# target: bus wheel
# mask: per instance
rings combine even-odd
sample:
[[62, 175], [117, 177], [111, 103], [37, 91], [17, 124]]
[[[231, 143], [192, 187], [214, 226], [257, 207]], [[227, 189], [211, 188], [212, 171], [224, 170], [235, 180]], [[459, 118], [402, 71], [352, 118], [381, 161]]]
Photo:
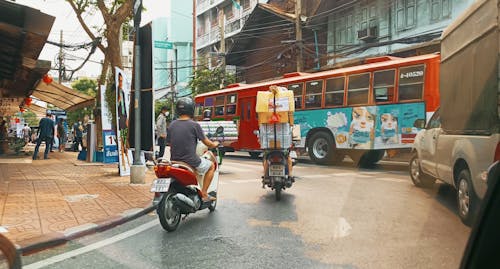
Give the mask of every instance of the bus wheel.
[[262, 153], [258, 152], [249, 152], [250, 157], [253, 159], [257, 159], [260, 155]]
[[384, 150], [371, 150], [366, 152], [366, 153], [362, 155], [358, 163], [358, 166], [364, 168], [370, 168], [374, 167], [376, 163], [382, 159], [384, 155]]
[[318, 132], [313, 134], [309, 143], [308, 144], [308, 152], [310, 157], [315, 163], [322, 164], [326, 164], [331, 163], [334, 158], [334, 142], [332, 136], [324, 132]]

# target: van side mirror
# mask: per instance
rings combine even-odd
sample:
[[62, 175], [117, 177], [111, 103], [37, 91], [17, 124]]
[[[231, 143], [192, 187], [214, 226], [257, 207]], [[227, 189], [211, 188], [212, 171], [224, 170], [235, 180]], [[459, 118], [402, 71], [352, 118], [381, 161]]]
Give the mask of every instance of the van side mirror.
[[423, 119], [417, 119], [416, 121], [415, 119], [413, 126], [420, 129], [424, 129], [425, 127], [425, 120]]

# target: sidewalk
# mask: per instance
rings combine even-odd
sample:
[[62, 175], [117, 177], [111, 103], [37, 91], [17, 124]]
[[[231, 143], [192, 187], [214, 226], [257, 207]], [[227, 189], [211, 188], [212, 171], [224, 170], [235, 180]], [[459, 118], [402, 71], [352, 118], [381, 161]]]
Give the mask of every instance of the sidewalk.
[[146, 213], [145, 207], [150, 209], [152, 196], [149, 190], [150, 184], [154, 177], [154, 172], [148, 170], [146, 174], [146, 184], [137, 185], [129, 184], [129, 176], [119, 177], [117, 164], [88, 163], [77, 160], [77, 152], [54, 152], [49, 155], [49, 160], [38, 160], [32, 161], [30, 156], [11, 158], [0, 157], [0, 232], [17, 244], [24, 248], [45, 241], [52, 240], [56, 237], [78, 233], [103, 224], [110, 224], [138, 212]]

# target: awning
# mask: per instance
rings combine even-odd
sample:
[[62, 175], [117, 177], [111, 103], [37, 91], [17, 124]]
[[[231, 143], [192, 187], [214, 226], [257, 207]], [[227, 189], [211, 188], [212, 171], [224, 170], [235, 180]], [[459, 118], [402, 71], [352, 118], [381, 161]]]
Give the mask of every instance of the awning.
[[81, 93], [75, 90], [58, 83], [54, 81], [49, 84], [47, 84], [41, 80], [33, 91], [32, 95], [37, 98], [43, 101], [53, 105], [57, 107], [66, 111], [70, 111], [89, 106], [94, 104], [94, 97]]
[[27, 108], [28, 110], [36, 114], [37, 118], [41, 118], [45, 117], [47, 110], [47, 108], [40, 106], [39, 106], [35, 104], [32, 104], [28, 107]]

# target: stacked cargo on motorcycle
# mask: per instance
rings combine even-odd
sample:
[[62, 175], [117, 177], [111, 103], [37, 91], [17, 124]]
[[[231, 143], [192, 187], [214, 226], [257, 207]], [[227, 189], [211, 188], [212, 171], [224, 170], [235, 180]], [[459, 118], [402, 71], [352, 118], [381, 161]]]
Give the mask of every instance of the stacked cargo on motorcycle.
[[295, 107], [293, 91], [288, 90], [282, 87], [271, 86], [269, 91], [261, 91], [257, 93], [256, 111], [258, 115], [259, 129], [259, 138], [262, 149], [287, 149], [291, 147], [292, 143], [292, 131], [291, 126], [293, 123], [293, 114]]
[[291, 128], [289, 123], [282, 123], [270, 124], [267, 123], [259, 125], [259, 136], [261, 147], [262, 149], [273, 148], [288, 149], [292, 144], [292, 133]]

